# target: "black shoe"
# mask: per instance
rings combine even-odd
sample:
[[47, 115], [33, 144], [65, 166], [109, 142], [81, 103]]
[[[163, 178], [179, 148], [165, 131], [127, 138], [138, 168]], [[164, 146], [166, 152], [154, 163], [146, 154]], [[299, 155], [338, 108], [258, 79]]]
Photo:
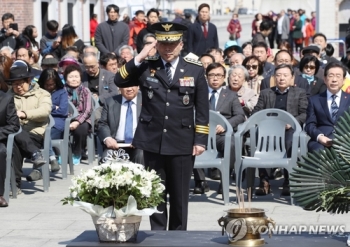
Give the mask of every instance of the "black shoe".
[[221, 175], [219, 170], [217, 169], [212, 169], [211, 172], [211, 176], [209, 177], [213, 180], [221, 180]]
[[282, 177], [282, 169], [280, 168], [275, 168], [277, 169], [273, 172], [273, 176], [276, 180], [276, 178]]
[[88, 156], [85, 151], [81, 153], [81, 160], [88, 160]]
[[60, 167], [56, 159], [52, 160], [50, 162], [51, 169], [51, 172], [55, 173], [59, 171], [60, 169]]
[[46, 162], [43, 157], [42, 153], [39, 151], [34, 153], [33, 152], [32, 159], [32, 160], [34, 168], [35, 169], [39, 168], [45, 164]]
[[196, 182], [196, 183], [193, 193], [196, 194], [204, 194], [204, 193], [209, 191], [210, 188], [209, 187], [206, 181], [200, 181]]
[[223, 194], [223, 192], [222, 183], [220, 182], [217, 192], [217, 194]]
[[36, 181], [42, 179], [42, 175], [41, 171], [37, 170], [38, 169], [33, 169], [31, 173], [26, 177], [27, 181]]
[[268, 179], [266, 178], [262, 178], [260, 181], [259, 187], [260, 188], [255, 191], [255, 195], [260, 196], [264, 196], [271, 193], [270, 184]]
[[281, 194], [281, 196], [290, 196], [290, 193], [289, 180], [286, 179], [283, 184], [283, 188]]

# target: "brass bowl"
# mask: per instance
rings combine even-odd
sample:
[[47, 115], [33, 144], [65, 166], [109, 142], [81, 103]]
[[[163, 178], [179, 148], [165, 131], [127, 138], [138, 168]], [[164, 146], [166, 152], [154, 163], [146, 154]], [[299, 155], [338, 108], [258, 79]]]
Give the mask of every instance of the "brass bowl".
[[218, 221], [219, 225], [223, 228], [223, 235], [225, 230], [226, 231], [230, 245], [237, 246], [260, 246], [264, 244], [264, 239], [259, 235], [262, 233], [270, 232], [270, 224], [274, 226], [275, 222], [270, 218], [266, 217], [265, 210], [257, 208], [253, 208], [249, 209], [230, 209], [226, 211], [228, 215], [221, 217]]

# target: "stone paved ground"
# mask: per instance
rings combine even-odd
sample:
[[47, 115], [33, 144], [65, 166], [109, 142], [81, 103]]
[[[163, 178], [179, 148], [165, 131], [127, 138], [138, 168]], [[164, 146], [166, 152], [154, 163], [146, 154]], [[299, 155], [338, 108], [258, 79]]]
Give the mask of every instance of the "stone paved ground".
[[[71, 176], [66, 180], [61, 180], [61, 174], [59, 173], [51, 179], [51, 186], [48, 193], [42, 192], [42, 181], [28, 183], [23, 176], [23, 194], [19, 195], [17, 199], [10, 200], [10, 206], [6, 208], [1, 208], [0, 221], [0, 246], [3, 247], [47, 247], [64, 246], [86, 230], [94, 230], [94, 226], [89, 215], [78, 209], [68, 205], [62, 207], [61, 199], [68, 195], [68, 188], [71, 184], [70, 180]], [[333, 225], [337, 226], [342, 225], [346, 226], [346, 231], [350, 231], [350, 223], [348, 215], [332, 215], [325, 213], [320, 213], [304, 211], [299, 207], [290, 205], [289, 198], [283, 198], [279, 196], [280, 192], [278, 186], [282, 184], [282, 181], [272, 181], [272, 188], [274, 193], [265, 197], [253, 198], [251, 205], [252, 207], [265, 209], [268, 216], [275, 220], [278, 225]], [[197, 230], [218, 231], [218, 236], [221, 236], [221, 229], [216, 221], [225, 214], [225, 210], [238, 207], [235, 203], [225, 206], [220, 196], [215, 193], [218, 185], [218, 181], [209, 181], [211, 190], [204, 195], [194, 195], [190, 191], [189, 217], [188, 230]], [[140, 230], [150, 230], [148, 217], [143, 217], [140, 228]], [[235, 202], [235, 192], [233, 180], [231, 181], [230, 192], [230, 200]], [[85, 170], [92, 166], [84, 164], [75, 167], [75, 173], [78, 174], [81, 169]], [[31, 164], [25, 164], [24, 169], [24, 176], [30, 172]]]

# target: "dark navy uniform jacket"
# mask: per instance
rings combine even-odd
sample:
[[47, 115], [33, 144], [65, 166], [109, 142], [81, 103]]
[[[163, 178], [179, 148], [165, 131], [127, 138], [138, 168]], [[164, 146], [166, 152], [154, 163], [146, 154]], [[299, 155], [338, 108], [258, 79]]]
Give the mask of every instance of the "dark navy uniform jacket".
[[169, 86], [167, 82], [168, 81], [163, 62], [161, 58], [155, 58], [152, 60], [144, 61], [140, 66], [136, 67], [134, 59], [125, 64], [115, 76], [115, 84], [119, 87], [123, 88], [133, 86], [139, 86], [142, 93], [142, 108], [137, 127], [132, 144], [137, 148], [147, 151], [157, 153], [164, 155], [190, 155], [193, 151], [193, 145], [207, 146], [209, 127], [209, 113], [208, 88], [206, 80], [204, 76], [204, 70], [200, 63], [193, 60], [188, 60], [180, 57], [176, 69], [171, 85]]

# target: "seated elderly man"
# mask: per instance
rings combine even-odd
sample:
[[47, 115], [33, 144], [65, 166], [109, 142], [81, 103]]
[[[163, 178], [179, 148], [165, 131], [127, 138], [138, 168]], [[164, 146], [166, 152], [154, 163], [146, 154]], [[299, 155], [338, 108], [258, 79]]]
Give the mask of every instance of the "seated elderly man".
[[[238, 125], [245, 121], [245, 116], [237, 95], [237, 93], [223, 86], [226, 75], [226, 69], [221, 63], [211, 63], [206, 70], [206, 74], [208, 82], [208, 95], [210, 110], [217, 111], [226, 118], [234, 130], [236, 130]], [[202, 194], [205, 192], [209, 191], [209, 187], [206, 182], [203, 169], [194, 169], [195, 186], [194, 191], [195, 194]], [[216, 143], [218, 151], [223, 154], [225, 145], [225, 130], [223, 126], [218, 125], [216, 128]], [[231, 145], [230, 168], [233, 169], [235, 160], [235, 154], [234, 137], [231, 140]], [[218, 180], [221, 178], [220, 173], [217, 169], [212, 169], [211, 174], [212, 179]], [[222, 194], [222, 186], [221, 183], [217, 191], [219, 195]]]
[[42, 178], [41, 172], [38, 168], [45, 164], [45, 161], [40, 150], [43, 146], [43, 144], [45, 129], [48, 123], [52, 107], [51, 98], [50, 93], [43, 89], [36, 83], [32, 83], [32, 79], [33, 75], [30, 66], [24, 61], [19, 60], [14, 62], [10, 70], [10, 77], [7, 81], [12, 84], [12, 88], [7, 92], [13, 95], [18, 117], [19, 117], [22, 128], [22, 132], [15, 136], [15, 142], [13, 154], [13, 165], [15, 169], [16, 180], [18, 189], [18, 193], [21, 193], [20, 187], [21, 183], [22, 167], [24, 158], [31, 158], [33, 162], [33, 169], [27, 177], [27, 181], [35, 181]]
[[[306, 91], [302, 88], [290, 86], [292, 83], [294, 71], [291, 65], [281, 64], [275, 68], [274, 76], [276, 81], [276, 86], [262, 90], [260, 93], [258, 101], [252, 112], [252, 115], [261, 110], [273, 108], [280, 109], [288, 112], [295, 117], [302, 127], [306, 119], [306, 111], [308, 103], [307, 100]], [[257, 195], [266, 195], [270, 193], [270, 186], [266, 169], [259, 169], [260, 182], [259, 189], [254, 193]], [[286, 125], [285, 140], [285, 146], [288, 158], [291, 155], [292, 141], [294, 130], [289, 124]], [[281, 196], [290, 196], [289, 187], [289, 174], [285, 168], [283, 188]]]
[[100, 68], [97, 57], [94, 53], [85, 53], [83, 58], [83, 62], [85, 69], [82, 76], [83, 76], [82, 80], [85, 87], [90, 90], [93, 97], [98, 100], [100, 105], [104, 104], [106, 98], [111, 97], [118, 94], [118, 89], [114, 83], [114, 74], [104, 69]]
[[338, 119], [350, 106], [350, 94], [342, 91], [341, 89], [343, 85], [346, 74], [346, 68], [339, 62], [330, 62], [325, 68], [324, 74], [325, 82], [327, 89], [325, 92], [315, 95], [309, 98], [309, 104], [307, 110], [307, 114], [305, 130], [311, 138], [308, 144], [308, 151], [310, 152], [318, 150], [322, 150], [326, 147], [331, 147], [334, 136], [334, 127]]
[[118, 51], [118, 56], [126, 60], [126, 62], [128, 62], [132, 59], [134, 58], [134, 52], [132, 47], [127, 45], [123, 45]]
[[245, 57], [242, 53], [235, 53], [237, 54], [233, 54], [229, 59], [228, 62], [230, 67], [232, 68], [233, 66], [242, 65], [243, 61], [244, 61]]
[[[119, 149], [121, 143], [131, 144], [133, 139], [141, 109], [142, 100], [142, 96], [139, 92], [138, 87], [134, 86], [135, 87], [120, 88], [121, 94], [106, 99], [102, 112], [101, 118], [99, 119], [98, 126], [97, 135], [102, 143], [104, 152], [103, 153], [102, 158], [106, 157], [108, 150], [115, 150]], [[128, 147], [122, 147], [129, 155], [132, 162], [143, 164], [143, 151], [130, 146]]]
[[[7, 143], [8, 135], [15, 133], [20, 129], [20, 125], [15, 106], [13, 97], [9, 94], [7, 94], [0, 89], [0, 103], [1, 101], [0, 110], [0, 159], [2, 162], [0, 166], [0, 207], [7, 207], [8, 203], [3, 196], [4, 194], [5, 183], [6, 173], [6, 167], [7, 147]], [[6, 84], [5, 79], [2, 72], [0, 72], [0, 88], [2, 88], [2, 84]]]

